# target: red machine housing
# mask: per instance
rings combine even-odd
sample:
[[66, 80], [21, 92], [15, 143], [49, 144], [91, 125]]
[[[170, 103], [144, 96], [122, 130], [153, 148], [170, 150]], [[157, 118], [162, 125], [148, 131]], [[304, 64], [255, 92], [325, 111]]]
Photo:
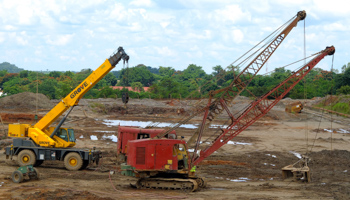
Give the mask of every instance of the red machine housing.
[[[139, 140], [130, 140], [128, 143], [128, 151], [127, 155], [128, 157], [127, 164], [134, 167], [135, 171], [141, 172], [146, 171], [152, 172], [153, 171], [162, 172], [173, 170], [178, 170], [187, 171], [191, 168], [187, 164], [189, 159], [187, 151], [187, 146], [185, 140], [169, 139], [143, 139]], [[179, 146], [183, 148], [182, 150], [186, 155], [184, 159], [186, 159], [186, 167], [182, 166], [179, 170], [180, 163], [179, 165], [178, 153], [176, 150]]]
[[[164, 129], [143, 129], [138, 127], [124, 126], [119, 126], [118, 129], [118, 139], [117, 146], [118, 150], [117, 151], [117, 155], [121, 154], [126, 155], [127, 153], [128, 146], [128, 141], [148, 138], [152, 138], [165, 131]], [[169, 138], [176, 139], [176, 132], [175, 130], [171, 132], [170, 133], [170, 134], [165, 135], [165, 138]]]

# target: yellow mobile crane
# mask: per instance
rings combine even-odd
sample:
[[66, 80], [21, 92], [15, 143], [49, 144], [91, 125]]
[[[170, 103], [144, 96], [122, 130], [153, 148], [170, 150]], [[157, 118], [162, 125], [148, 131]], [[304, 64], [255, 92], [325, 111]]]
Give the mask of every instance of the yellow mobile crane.
[[[94, 162], [98, 163], [101, 152], [94, 149], [90, 150], [70, 148], [76, 145], [75, 144], [74, 130], [70, 128], [65, 128], [61, 127], [69, 114], [83, 96], [88, 91], [107, 74], [123, 59], [124, 63], [129, 61], [129, 57], [121, 46], [117, 51], [98, 68], [89, 75], [86, 79], [64, 98], [39, 121], [35, 125], [25, 124], [9, 124], [8, 132], [8, 136], [13, 138], [13, 145], [5, 148], [6, 159], [7, 158], [17, 155], [17, 161], [20, 166], [31, 165], [38, 166], [43, 163], [44, 160], [58, 160], [63, 161], [67, 170], [77, 170], [85, 168], [89, 163]], [[67, 109], [68, 111], [56, 127], [50, 127], [50, 125], [62, 115]]]

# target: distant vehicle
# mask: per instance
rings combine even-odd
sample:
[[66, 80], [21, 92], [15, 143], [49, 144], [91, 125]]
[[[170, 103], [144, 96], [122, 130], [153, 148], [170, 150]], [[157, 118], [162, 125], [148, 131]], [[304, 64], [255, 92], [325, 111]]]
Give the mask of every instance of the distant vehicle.
[[285, 112], [292, 113], [301, 113], [301, 112], [303, 108], [303, 104], [299, 101], [297, 102], [291, 103], [287, 105], [286, 104], [285, 111]]

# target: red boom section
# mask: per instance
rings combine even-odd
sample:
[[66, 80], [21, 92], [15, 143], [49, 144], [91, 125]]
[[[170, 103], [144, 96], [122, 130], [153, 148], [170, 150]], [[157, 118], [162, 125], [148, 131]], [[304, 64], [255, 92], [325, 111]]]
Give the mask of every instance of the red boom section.
[[[300, 69], [278, 85], [273, 89], [269, 92], [263, 96], [258, 98], [249, 105], [246, 109], [237, 119], [233, 119], [231, 124], [226, 127], [227, 128], [222, 129], [222, 133], [214, 140], [210, 146], [201, 151], [200, 156], [193, 159], [192, 165], [196, 165], [204, 159], [209, 156], [218, 149], [236, 136], [256, 121], [263, 116], [274, 106], [303, 78], [327, 55], [331, 55], [335, 52], [335, 48], [331, 46], [320, 52], [321, 53]], [[268, 100], [268, 98], [274, 98], [274, 100]]]
[[[293, 17], [289, 24], [266, 45], [266, 47], [243, 69], [240, 74], [236, 76], [229, 86], [225, 88], [211, 92], [207, 105], [203, 108], [200, 109], [190, 116], [182, 120], [168, 130], [156, 136], [158, 139], [163, 137], [171, 131], [176, 129], [193, 118], [194, 117], [203, 112], [205, 113], [200, 128], [196, 130], [195, 136], [187, 142], [189, 146], [193, 141], [197, 134], [201, 135], [204, 130], [210, 125], [210, 122], [214, 120], [216, 116], [223, 112], [233, 99], [241, 93], [252, 80], [287, 36], [293, 28], [297, 25], [298, 21], [304, 20], [306, 16], [306, 11], [299, 11], [295, 17]], [[212, 97], [219, 93], [222, 93], [220, 98], [216, 99], [213, 101]], [[235, 90], [237, 87], [237, 91]]]

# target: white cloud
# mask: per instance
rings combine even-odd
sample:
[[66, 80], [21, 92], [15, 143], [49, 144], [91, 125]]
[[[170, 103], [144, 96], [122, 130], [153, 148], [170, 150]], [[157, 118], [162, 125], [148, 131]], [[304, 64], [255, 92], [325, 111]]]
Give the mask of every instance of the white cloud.
[[[289, 0], [285, 1], [275, 0], [266, 0], [253, 2], [241, 0], [184, 0], [164, 1], [138, 0], [132, 1], [122, 0], [118, 1], [94, 0], [61, 1], [55, 0], [46, 1], [34, 0], [19, 1], [4, 0], [0, 2], [0, 51], [5, 53], [0, 56], [0, 60], [11, 62], [22, 68], [31, 69], [40, 68], [52, 70], [72, 70], [67, 63], [75, 67], [74, 71], [78, 71], [83, 68], [96, 68], [119, 46], [123, 46], [126, 52], [130, 54], [130, 66], [142, 63], [154, 67], [165, 64], [178, 69], [182, 69], [192, 63], [202, 66], [210, 74], [213, 66], [218, 65], [226, 66], [285, 22], [292, 17], [299, 11], [305, 9], [307, 13], [306, 26], [307, 52], [311, 54], [319, 51], [332, 44], [337, 48], [335, 66], [340, 66], [345, 63], [349, 62], [346, 50], [350, 43], [347, 39], [350, 25], [350, 6], [344, 6], [345, 1], [335, 0], [331, 2], [320, 0]], [[303, 22], [299, 22], [298, 26], [289, 35], [276, 52], [280, 52], [279, 59], [271, 58], [270, 66], [281, 66], [287, 62], [291, 62], [300, 58], [303, 41]], [[40, 60], [40, 65], [31, 65], [30, 61], [36, 62]], [[18, 58], [18, 54], [29, 56], [25, 59]]]
[[0, 43], [4, 42], [5, 40], [5, 34], [1, 32], [0, 33]]
[[74, 36], [74, 34], [66, 34], [66, 35], [50, 36], [46, 36], [45, 39], [46, 37], [46, 42], [47, 44], [60, 46], [68, 44], [70, 41]]
[[350, 10], [349, 1], [345, 0], [334, 0], [330, 2], [331, 1], [323, 0], [313, 0], [314, 6], [316, 11], [324, 13], [327, 13], [331, 15], [344, 16], [349, 16], [350, 14]]
[[244, 35], [242, 31], [238, 29], [236, 29], [232, 31], [233, 41], [238, 44], [239, 43], [241, 43], [244, 37]]
[[350, 27], [349, 26], [345, 26], [345, 25], [339, 22], [335, 22], [330, 24], [325, 24], [322, 29], [324, 30], [322, 31], [330, 31], [328, 30], [335, 31], [349, 31], [350, 29]]
[[22, 37], [20, 37], [20, 36], [16, 38], [17, 43], [23, 46], [27, 45], [28, 43], [28, 41]]
[[168, 47], [166, 46], [164, 47], [155, 47], [156, 50], [159, 55], [166, 56], [176, 56], [176, 53]]
[[150, 0], [135, 0], [131, 2], [130, 1], [130, 5], [136, 6], [139, 7], [153, 7], [155, 4]]
[[216, 19], [218, 21], [229, 21], [233, 23], [236, 23], [243, 20], [250, 20], [250, 13], [248, 12], [243, 12], [240, 6], [238, 5], [228, 5], [224, 8], [215, 10], [211, 15], [211, 17]]
[[136, 22], [132, 23], [129, 25], [129, 30], [132, 31], [141, 31], [143, 28], [140, 23]]
[[33, 9], [28, 1], [24, 1], [23, 4], [19, 4], [21, 5], [16, 8], [17, 13], [19, 16], [19, 24], [22, 24], [27, 25], [31, 24], [33, 15]]
[[5, 25], [5, 27], [4, 27], [6, 31], [12, 31], [16, 30], [16, 27], [15, 27], [11, 25]]

